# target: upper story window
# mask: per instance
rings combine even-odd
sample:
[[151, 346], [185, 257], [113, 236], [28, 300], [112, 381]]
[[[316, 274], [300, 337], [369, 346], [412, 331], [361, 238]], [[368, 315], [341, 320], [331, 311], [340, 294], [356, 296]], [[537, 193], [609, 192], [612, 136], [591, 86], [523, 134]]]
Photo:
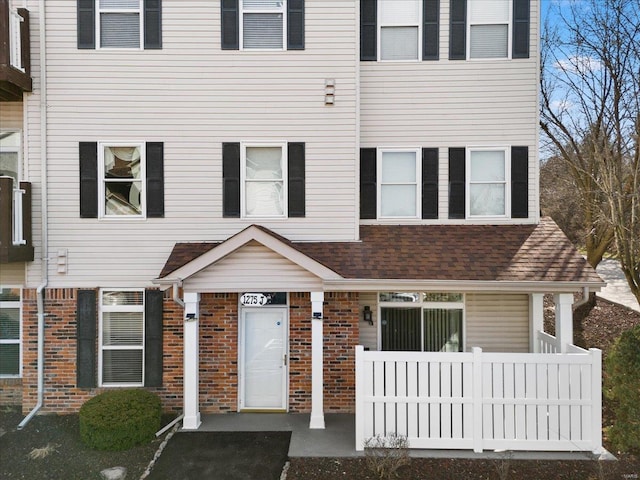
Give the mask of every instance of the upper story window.
[[469, 149], [467, 158], [469, 175], [468, 188], [468, 203], [467, 207], [468, 217], [501, 217], [506, 216], [509, 210], [510, 190], [507, 180], [510, 176], [509, 167], [509, 153], [506, 148], [492, 149]]
[[221, 46], [223, 50], [305, 50], [305, 19], [304, 0], [221, 0]]
[[511, 0], [469, 0], [468, 6], [469, 22], [469, 58], [509, 58], [510, 35]]
[[101, 169], [100, 184], [103, 200], [101, 215], [106, 217], [113, 216], [142, 216], [144, 211], [144, 183], [145, 173], [143, 157], [144, 153], [144, 144], [116, 145], [110, 145], [102, 144], [100, 150], [100, 161]]
[[448, 207], [449, 219], [492, 219], [529, 218], [529, 155], [527, 146], [497, 147], [461, 147], [449, 148], [449, 203]]
[[229, 218], [266, 218], [304, 217], [306, 212], [305, 203], [305, 143], [223, 143], [223, 216]]
[[379, 0], [378, 8], [379, 42], [379, 60], [419, 60], [421, 52], [421, 0]]
[[439, 59], [439, 32], [440, 2], [436, 0], [360, 0], [360, 60], [365, 61], [404, 61], [435, 60]]
[[242, 20], [241, 24], [242, 36], [242, 49], [273, 49], [280, 50], [284, 48], [284, 32], [286, 23], [285, 19], [286, 11], [284, 7], [284, 0], [241, 0], [241, 12]]
[[161, 0], [77, 0], [77, 45], [79, 49], [162, 49], [162, 11]]
[[486, 59], [529, 58], [529, 48], [531, 35], [530, 26], [530, 0], [450, 0], [449, 22], [449, 60]]
[[81, 142], [79, 146], [80, 174], [80, 217], [85, 218], [147, 218], [164, 216], [164, 144], [160, 142], [135, 143], [121, 142], [115, 143]]
[[2, 131], [0, 134], [0, 176], [8, 176], [13, 178], [16, 183], [20, 181], [20, 156], [21, 136], [20, 132]]
[[243, 209], [243, 217], [285, 217], [287, 213], [285, 200], [287, 195], [285, 182], [286, 174], [286, 150], [284, 145], [243, 145], [242, 153], [244, 182]]
[[405, 150], [394, 150], [378, 149], [378, 156], [379, 160], [378, 168], [380, 176], [379, 189], [379, 218], [420, 218], [420, 206], [418, 202], [420, 195], [420, 187], [418, 180], [421, 176], [419, 157], [419, 149]]
[[139, 48], [143, 41], [142, 37], [144, 17], [141, 13], [141, 0], [98, 0], [97, 9], [98, 21], [97, 23], [99, 43], [99, 48]]
[[439, 152], [438, 148], [361, 148], [360, 153], [360, 219], [438, 219], [438, 186]]

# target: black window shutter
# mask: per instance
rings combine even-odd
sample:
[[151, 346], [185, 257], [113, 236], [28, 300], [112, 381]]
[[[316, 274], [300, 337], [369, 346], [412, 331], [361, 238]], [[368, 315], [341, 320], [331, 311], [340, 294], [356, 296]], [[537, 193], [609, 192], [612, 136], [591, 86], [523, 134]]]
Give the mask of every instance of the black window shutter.
[[77, 49], [95, 49], [95, 0], [77, 0]]
[[530, 17], [530, 0], [514, 0], [513, 7], [513, 21], [512, 58], [529, 58]]
[[96, 387], [96, 343], [97, 335], [96, 294], [96, 290], [77, 290], [76, 322], [77, 360], [76, 359], [77, 388], [91, 388]]
[[377, 0], [360, 0], [360, 49], [361, 47], [360, 58], [361, 61], [377, 61]]
[[423, 60], [439, 60], [439, 6], [440, 0], [423, 0]]
[[98, 195], [97, 150], [97, 142], [80, 142], [79, 146], [80, 192], [80, 218], [97, 218], [98, 214]]
[[161, 0], [144, 0], [144, 49], [162, 49], [162, 9]]
[[422, 148], [422, 219], [438, 219], [438, 171], [439, 161], [437, 148]]
[[240, 143], [223, 143], [223, 217], [232, 218], [236, 218], [240, 217]]
[[146, 145], [146, 183], [147, 217], [155, 218], [164, 217], [164, 177], [163, 142], [148, 142]]
[[450, 22], [449, 55], [449, 60], [462, 60], [466, 59], [466, 0], [450, 0]]
[[360, 151], [360, 219], [377, 219], [377, 169], [376, 148], [362, 148]]
[[304, 0], [288, 0], [287, 5], [287, 50], [304, 50], [305, 46], [304, 4]]
[[524, 146], [515, 146], [511, 148], [511, 218], [528, 218], [528, 147]]
[[144, 385], [147, 387], [158, 387], [162, 385], [163, 360], [163, 292], [158, 290], [147, 290], [145, 293], [145, 345], [144, 349], [145, 361]]
[[288, 160], [288, 217], [305, 217], [306, 212], [305, 207], [305, 143], [289, 143], [287, 156]]
[[221, 48], [224, 50], [239, 50], [239, 0], [221, 0]]
[[464, 219], [466, 206], [465, 201], [465, 148], [449, 148], [449, 219]]

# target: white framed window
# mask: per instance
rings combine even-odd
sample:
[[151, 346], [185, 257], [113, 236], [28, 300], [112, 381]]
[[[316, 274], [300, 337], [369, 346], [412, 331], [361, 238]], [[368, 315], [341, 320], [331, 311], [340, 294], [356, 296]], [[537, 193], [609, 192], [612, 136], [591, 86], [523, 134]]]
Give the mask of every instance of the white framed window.
[[99, 321], [100, 325], [99, 336], [100, 353], [99, 358], [99, 385], [104, 386], [142, 386], [144, 382], [144, 297], [144, 289], [123, 289], [119, 290], [103, 289], [100, 291], [99, 310]]
[[241, 155], [241, 182], [243, 186], [243, 192], [241, 196], [241, 210], [244, 218], [263, 217], [272, 217], [283, 218], [287, 216], [287, 152], [286, 143], [267, 143], [255, 144], [242, 144]]
[[468, 175], [466, 198], [467, 202], [466, 208], [467, 212], [467, 218], [480, 217], [507, 217], [510, 210], [510, 162], [510, 149], [506, 147], [483, 147], [481, 148], [468, 148], [466, 158], [467, 163], [466, 168]]
[[422, 0], [378, 0], [378, 43], [379, 61], [417, 61], [422, 58]]
[[393, 149], [379, 148], [377, 152], [378, 174], [379, 181], [378, 186], [378, 218], [421, 218], [421, 192], [420, 186], [421, 172], [420, 149]]
[[16, 287], [2, 286], [0, 289], [0, 378], [17, 378], [22, 376], [22, 318], [21, 287]]
[[144, 29], [144, 16], [142, 12], [142, 4], [143, 0], [96, 0], [96, 37], [98, 40], [98, 48], [129, 49], [141, 49], [144, 43], [143, 35]]
[[20, 172], [21, 132], [17, 131], [0, 131], [0, 176], [8, 176], [13, 178], [16, 185], [19, 182], [21, 177]]
[[98, 148], [99, 156], [98, 174], [99, 178], [99, 198], [103, 199], [99, 206], [101, 217], [121, 218], [128, 217], [143, 218], [146, 210], [145, 183], [146, 174], [145, 167], [145, 143], [101, 143]]
[[276, 50], [281, 50], [285, 49], [286, 43], [286, 0], [240, 0], [240, 29], [241, 49]]
[[473, 59], [500, 58], [506, 59], [510, 57], [511, 45], [511, 18], [512, 0], [468, 0], [468, 20], [467, 44], [468, 58]]
[[380, 292], [379, 296], [380, 306], [379, 323], [379, 349], [390, 351], [422, 351], [445, 352], [464, 352], [464, 317], [464, 310], [465, 306], [464, 295], [460, 293], [438, 292]]

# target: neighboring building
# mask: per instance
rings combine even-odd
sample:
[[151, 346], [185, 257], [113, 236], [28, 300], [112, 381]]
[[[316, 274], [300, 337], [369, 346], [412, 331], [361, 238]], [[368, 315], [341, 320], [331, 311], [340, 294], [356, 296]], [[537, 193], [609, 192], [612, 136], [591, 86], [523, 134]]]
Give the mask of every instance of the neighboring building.
[[[75, 412], [88, 399], [107, 388], [146, 387], [160, 395], [165, 409], [185, 410], [184, 428], [198, 428], [201, 414], [244, 411], [310, 412], [310, 428], [324, 428], [324, 412], [356, 412], [363, 432], [375, 433], [375, 404], [390, 391], [361, 396], [368, 373], [356, 369], [356, 345], [364, 345], [368, 361], [380, 351], [443, 352], [411, 357], [429, 360], [449, 386], [435, 394], [407, 388], [403, 402], [426, 396], [451, 426], [468, 406], [465, 393], [475, 380], [462, 366], [458, 396], [451, 359], [466, 359], [474, 347], [507, 354], [498, 379], [503, 399], [489, 407], [474, 403], [475, 427], [485, 406], [501, 419], [490, 438], [525, 439], [521, 448], [569, 449], [564, 429], [577, 449], [599, 450], [599, 355], [573, 347], [571, 307], [574, 292], [596, 291], [604, 284], [551, 220], [539, 218], [538, 155], [539, 0], [0, 0], [0, 171], [0, 207], [1, 401], [21, 404], [25, 415], [41, 402], [40, 411]], [[430, 446], [417, 437], [455, 448], [494, 448], [466, 442], [468, 429], [415, 434], [397, 419], [385, 431], [405, 432], [416, 446]], [[556, 337], [540, 333], [545, 293], [556, 295]], [[529, 377], [551, 385], [546, 400], [533, 399]]]

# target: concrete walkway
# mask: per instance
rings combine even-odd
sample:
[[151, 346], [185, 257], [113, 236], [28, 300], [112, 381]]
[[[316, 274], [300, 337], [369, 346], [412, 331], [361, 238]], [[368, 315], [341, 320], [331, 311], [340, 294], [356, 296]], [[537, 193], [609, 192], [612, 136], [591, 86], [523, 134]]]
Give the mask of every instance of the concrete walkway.
[[[196, 432], [250, 432], [263, 431], [268, 432], [291, 431], [291, 440], [288, 453], [288, 457], [357, 457], [365, 454], [355, 450], [355, 414], [325, 414], [325, 429], [309, 429], [309, 414], [247, 413], [202, 415], [202, 425]], [[449, 450], [415, 449], [409, 451], [410, 457], [434, 458], [504, 459], [505, 452], [486, 451], [479, 454], [469, 450]], [[584, 460], [593, 458], [590, 452], [510, 452], [510, 458], [532, 460]]]
[[634, 310], [640, 312], [640, 306], [635, 298], [632, 294], [623, 273], [617, 260], [610, 259], [606, 259], [601, 261], [596, 270], [603, 280], [607, 282], [607, 285], [601, 292], [597, 293], [597, 296], [625, 306]]

